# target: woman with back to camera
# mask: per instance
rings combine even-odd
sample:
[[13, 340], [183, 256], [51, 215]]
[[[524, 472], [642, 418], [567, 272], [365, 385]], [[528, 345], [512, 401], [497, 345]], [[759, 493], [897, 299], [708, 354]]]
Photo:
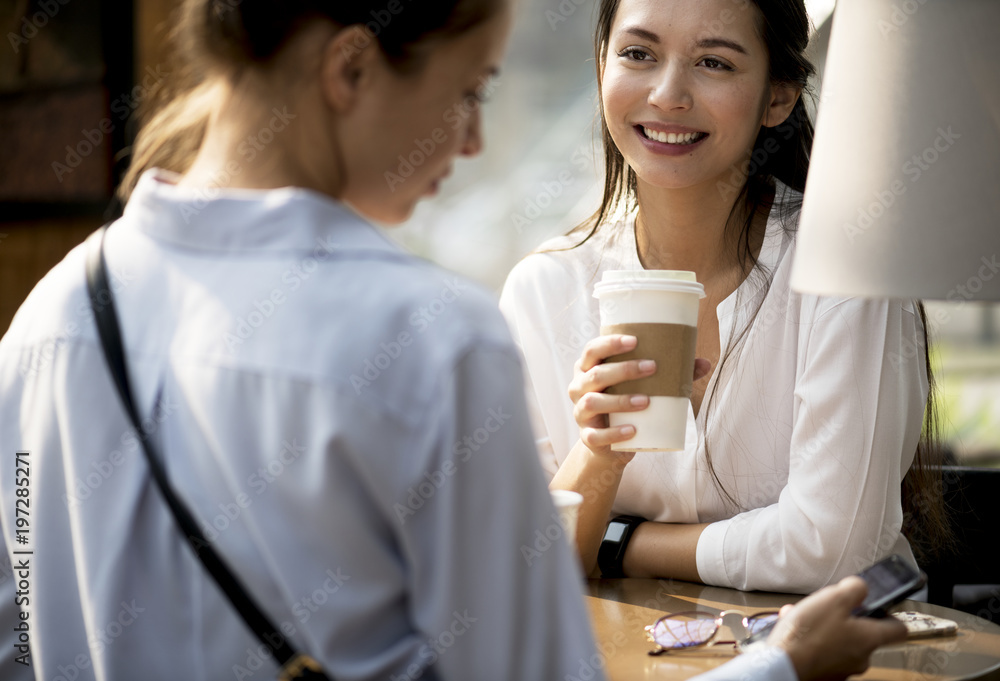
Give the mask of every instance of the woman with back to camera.
[[[596, 41], [606, 175], [603, 203], [593, 219], [568, 235], [549, 241], [514, 267], [500, 302], [526, 359], [532, 406], [550, 486], [584, 493], [578, 544], [588, 572], [610, 576], [667, 576], [742, 589], [805, 592], [862, 569], [891, 553], [913, 556], [901, 529], [906, 503], [910, 531], [926, 527], [931, 544], [941, 533], [940, 494], [925, 469], [933, 450], [920, 437], [930, 380], [922, 311], [918, 302], [820, 298], [789, 291], [789, 273], [813, 130], [801, 96], [813, 68], [805, 56], [809, 27], [802, 0], [601, 0]], [[647, 395], [603, 395], [607, 387], [655, 372], [655, 363], [604, 361], [636, 347], [635, 337], [616, 335], [592, 338], [601, 326], [593, 288], [605, 270], [654, 269], [695, 271], [706, 292], [698, 317], [697, 354], [712, 370], [694, 384], [685, 452], [616, 453], [609, 446], [633, 437], [634, 427], [609, 428], [607, 414], [645, 409]], [[622, 516], [604, 540], [609, 518]]]
[[[492, 297], [481, 289], [402, 252], [356, 213], [388, 223], [400, 222], [448, 174], [456, 157], [476, 154], [482, 146], [477, 98], [499, 63], [514, 11], [506, 0], [454, 0], [437, 3], [189, 1], [180, 28], [189, 63], [203, 71], [199, 86], [174, 101], [137, 141], [137, 163], [168, 166], [142, 173], [120, 220], [108, 229], [105, 248], [134, 394], [175, 489], [250, 593], [285, 635], [338, 679], [556, 679], [594, 654], [575, 557], [563, 542], [526, 565], [519, 548], [554, 521], [527, 423], [518, 355]], [[42, 281], [23, 306], [0, 347], [0, 438], [4, 451], [31, 450], [34, 554], [30, 608], [33, 670], [46, 679], [274, 679], [276, 669], [186, 545], [143, 461], [100, 352], [84, 287], [84, 248], [77, 248]], [[14, 550], [14, 468], [1, 468], [5, 544]], [[418, 143], [431, 138], [437, 147], [401, 184], [385, 180]], [[6, 579], [2, 601], [4, 633], [18, 617]], [[6, 632], [3, 637], [4, 678], [20, 678]], [[471, 453], [461, 443], [485, 428], [491, 434]], [[423, 307], [437, 315], [423, 328], [410, 320]], [[389, 6], [392, 18], [371, 24]]]
[[[182, 33], [205, 71], [199, 87], [175, 99], [146, 128], [137, 144], [136, 172], [146, 166], [120, 219], [107, 231], [106, 253], [142, 430], [162, 454], [170, 481], [211, 542], [282, 634], [337, 679], [561, 679], [587, 670], [598, 681], [603, 677], [580, 594], [580, 569], [564, 541], [526, 562], [520, 549], [553, 523], [551, 503], [535, 458], [515, 347], [491, 299], [478, 288], [401, 252], [354, 212], [397, 223], [446, 175], [455, 156], [475, 154], [481, 145], [475, 93], [497, 64], [512, 15], [508, 3], [470, 0], [402, 5], [374, 40], [362, 25], [383, 8], [377, 3], [192, 2], [186, 4]], [[32, 502], [30, 600], [14, 597], [15, 579], [0, 580], [0, 677], [88, 680], [274, 678], [277, 668], [191, 553], [155, 485], [109, 378], [84, 289], [84, 248], [77, 248], [39, 284], [0, 343], [0, 448], [29, 451]], [[899, 625], [849, 618], [865, 589], [856, 580], [818, 595], [779, 624], [771, 639], [789, 655], [751, 654], [718, 678], [737, 678], [749, 668], [761, 678], [821, 678], [862, 669], [874, 645], [899, 638]], [[26, 561], [15, 538], [19, 472], [0, 466], [0, 517], [7, 556]], [[385, 180], [415, 143], [431, 138], [438, 147], [402, 184]], [[17, 622], [30, 622], [30, 667], [16, 660]], [[437, 311], [424, 326], [411, 321], [421, 307]]]

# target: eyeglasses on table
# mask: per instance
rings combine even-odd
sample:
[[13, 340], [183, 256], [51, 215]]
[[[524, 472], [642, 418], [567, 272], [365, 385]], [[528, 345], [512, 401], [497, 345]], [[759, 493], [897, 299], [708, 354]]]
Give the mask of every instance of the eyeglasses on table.
[[[762, 612], [747, 616], [737, 610], [726, 610], [716, 615], [705, 611], [686, 611], [669, 614], [656, 620], [653, 624], [645, 627], [647, 637], [656, 647], [648, 654], [657, 656], [662, 653], [718, 644], [733, 644], [737, 649], [751, 637], [776, 621], [779, 615], [776, 611]], [[723, 625], [727, 627], [739, 638], [734, 641], [715, 640]]]

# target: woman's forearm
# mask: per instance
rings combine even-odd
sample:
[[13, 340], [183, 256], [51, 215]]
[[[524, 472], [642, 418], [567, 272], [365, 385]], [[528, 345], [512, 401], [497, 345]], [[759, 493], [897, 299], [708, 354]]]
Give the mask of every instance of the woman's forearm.
[[550, 488], [576, 491], [585, 497], [578, 514], [576, 542], [585, 573], [590, 576], [599, 576], [597, 565], [597, 555], [626, 464], [627, 459], [594, 455], [579, 439], [566, 459], [559, 468], [550, 484]]
[[[581, 442], [577, 441], [567, 458], [559, 468], [550, 484], [550, 489], [562, 489], [575, 491], [583, 495], [584, 501], [578, 513], [576, 542], [585, 573], [592, 577], [600, 576], [596, 560], [626, 464], [631, 458], [631, 453], [618, 457], [597, 456]], [[697, 569], [696, 554], [699, 537], [707, 524], [675, 524], [644, 522], [637, 527], [629, 542], [624, 559], [624, 572], [628, 577], [673, 578], [689, 581], [701, 581]]]
[[644, 522], [635, 529], [626, 549], [623, 566], [626, 576], [646, 578], [673, 578], [687, 581], [700, 582], [696, 559], [697, 546], [700, 535], [708, 524], [681, 524], [650, 522]]

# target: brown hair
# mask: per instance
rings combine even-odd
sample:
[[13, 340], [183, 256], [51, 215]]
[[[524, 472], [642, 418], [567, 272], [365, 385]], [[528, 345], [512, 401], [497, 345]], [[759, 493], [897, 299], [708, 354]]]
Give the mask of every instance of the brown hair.
[[299, 31], [311, 21], [326, 20], [340, 27], [363, 26], [366, 40], [360, 41], [359, 50], [374, 41], [394, 69], [403, 74], [419, 71], [432, 45], [463, 33], [495, 15], [504, 0], [423, 0], [415, 3], [396, 0], [185, 0], [170, 38], [174, 46], [169, 71], [171, 75], [148, 99], [141, 114], [144, 122], [131, 149], [131, 162], [117, 193], [124, 203], [143, 172], [153, 166], [183, 173], [193, 161], [201, 145], [216, 92], [211, 75], [221, 75], [236, 83], [247, 71], [268, 69]]
[[[745, 338], [756, 319], [773, 275], [758, 263], [750, 245], [755, 217], [775, 208], [784, 231], [794, 233], [804, 191], [814, 128], [801, 96], [786, 120], [774, 128], [762, 127], [755, 141], [745, 179], [740, 187], [719, 186], [721, 196], [733, 195], [733, 204], [726, 227], [746, 273], [762, 282], [755, 309], [744, 328], [733, 334], [715, 370], [717, 385], [725, 365], [739, 357]], [[900, 485], [904, 520], [902, 529], [919, 559], [930, 556], [949, 543], [951, 535], [944, 506], [940, 466], [944, 457], [937, 441], [936, 391], [927, 350], [927, 327], [923, 304], [917, 303], [923, 327], [924, 355], [929, 385], [922, 435], [911, 467]], [[809, 20], [802, 0], [753, 0], [757, 11], [758, 30], [767, 48], [771, 83], [797, 85], [804, 94], [810, 94], [809, 79], [816, 70], [805, 54], [809, 39]], [[630, 211], [637, 209], [637, 179], [613, 141], [601, 106], [599, 121], [604, 152], [605, 177], [602, 204], [592, 216], [569, 232], [586, 234], [572, 249], [584, 244], [621, 206]], [[621, 0], [600, 0], [594, 43], [599, 95], [612, 25]], [[719, 491], [736, 513], [746, 509], [722, 483], [711, 461], [706, 430], [705, 444], [708, 467]], [[772, 205], [776, 179], [797, 192]], [[719, 391], [715, 390], [708, 396], [705, 418], [706, 423]]]

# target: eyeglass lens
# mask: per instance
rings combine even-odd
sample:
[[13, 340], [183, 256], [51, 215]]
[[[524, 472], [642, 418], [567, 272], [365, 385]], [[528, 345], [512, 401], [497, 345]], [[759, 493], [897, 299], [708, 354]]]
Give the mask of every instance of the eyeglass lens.
[[[719, 627], [719, 618], [708, 613], [686, 613], [684, 619], [669, 617], [658, 620], [650, 630], [651, 636], [658, 645], [667, 649], [680, 649], [707, 644], [712, 639]], [[762, 630], [777, 619], [777, 613], [763, 613], [748, 617], [744, 621], [748, 637]]]
[[656, 622], [651, 633], [653, 638], [657, 644], [664, 648], [677, 649], [699, 645], [702, 645], [710, 640], [715, 633], [718, 627], [714, 618], [688, 620], [674, 619], [662, 619]]

